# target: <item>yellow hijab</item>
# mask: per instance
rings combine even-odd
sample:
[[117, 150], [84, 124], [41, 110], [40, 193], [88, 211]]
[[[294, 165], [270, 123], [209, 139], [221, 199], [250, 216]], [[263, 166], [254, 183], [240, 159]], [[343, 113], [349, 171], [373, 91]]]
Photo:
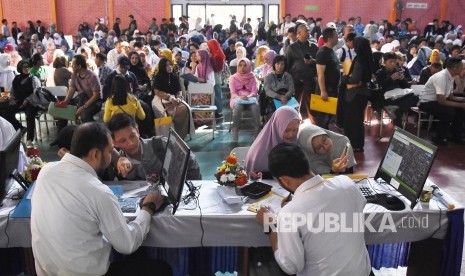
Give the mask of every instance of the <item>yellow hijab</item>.
[[[438, 49], [434, 49], [433, 51], [432, 49], [432, 52], [430, 56], [429, 62], [431, 63], [429, 64], [438, 63], [442, 64], [442, 62], [440, 58], [440, 53]], [[437, 55], [437, 59], [439, 60], [435, 60], [433, 55], [436, 53]]]
[[[175, 67], [176, 66], [176, 62], [174, 58], [173, 54], [171, 50], [167, 48], [160, 50], [160, 58], [164, 58], [163, 57], [171, 61], [174, 67]], [[159, 68], [158, 64], [157, 64], [154, 70], [154, 71], [155, 76], [158, 72]], [[172, 68], [174, 69], [176, 68]]]

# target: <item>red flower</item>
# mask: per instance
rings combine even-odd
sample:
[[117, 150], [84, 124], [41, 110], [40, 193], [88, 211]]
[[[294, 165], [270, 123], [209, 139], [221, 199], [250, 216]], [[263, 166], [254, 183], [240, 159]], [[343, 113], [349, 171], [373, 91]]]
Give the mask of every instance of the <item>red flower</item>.
[[40, 150], [37, 148], [27, 148], [26, 155], [27, 157], [40, 156]]
[[39, 168], [35, 168], [37, 169], [32, 169], [31, 172], [31, 177], [34, 182], [36, 180], [41, 169]]

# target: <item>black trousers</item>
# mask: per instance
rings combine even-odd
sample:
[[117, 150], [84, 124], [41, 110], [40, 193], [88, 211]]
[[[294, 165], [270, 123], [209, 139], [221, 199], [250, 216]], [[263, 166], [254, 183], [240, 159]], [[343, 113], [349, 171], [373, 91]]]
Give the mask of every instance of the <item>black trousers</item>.
[[402, 127], [402, 117], [404, 113], [408, 113], [407, 114], [411, 111], [411, 107], [417, 106], [417, 104], [419, 100], [418, 96], [411, 94], [395, 100], [386, 100], [384, 103], [385, 106], [390, 105], [394, 105], [399, 107], [395, 112], [396, 119], [395, 117], [394, 124], [399, 127]]
[[[334, 116], [335, 115], [319, 112], [313, 112], [315, 111], [311, 112], [314, 114], [315, 118], [315, 123], [316, 125], [325, 129], [329, 129], [329, 124], [333, 118]], [[338, 93], [339, 89], [336, 85], [336, 87], [327, 87], [328, 98], [329, 97], [334, 97], [338, 98]]]
[[343, 119], [344, 121], [344, 133], [349, 139], [351, 144], [354, 149], [363, 149], [364, 145], [365, 136], [364, 129], [364, 112], [369, 99], [366, 95], [356, 94], [354, 98], [350, 101], [345, 100], [344, 113]]
[[430, 101], [432, 102], [420, 103], [419, 108], [420, 110], [432, 115], [439, 120], [438, 128], [436, 134], [436, 139], [446, 139], [449, 133], [449, 132], [456, 138], [461, 138], [463, 134], [463, 126], [465, 115], [465, 110], [461, 108], [450, 107], [439, 104], [439, 102], [435, 101]]
[[35, 124], [35, 119], [40, 109], [31, 105], [32, 104], [27, 104], [25, 107], [21, 108], [22, 102], [18, 102], [14, 105], [10, 105], [4, 110], [2, 110], [1, 114], [5, 119], [11, 123], [16, 131], [24, 126], [17, 120], [15, 114], [21, 111], [24, 111], [26, 116], [27, 136], [27, 140], [30, 141], [34, 140]]
[[300, 102], [301, 99], [300, 110], [300, 111], [302, 118], [303, 119], [307, 119], [309, 115], [310, 101], [310, 93], [314, 91], [315, 89], [315, 82], [310, 80], [311, 81], [306, 81], [302, 82], [298, 79], [294, 79], [294, 83], [295, 93], [296, 99]]

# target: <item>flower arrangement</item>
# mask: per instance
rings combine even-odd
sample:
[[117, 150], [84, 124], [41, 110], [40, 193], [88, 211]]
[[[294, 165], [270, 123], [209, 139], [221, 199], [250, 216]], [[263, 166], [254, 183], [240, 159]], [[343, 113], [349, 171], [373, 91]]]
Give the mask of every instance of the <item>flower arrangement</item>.
[[40, 155], [40, 150], [34, 147], [27, 149], [26, 154], [28, 160], [28, 164], [26, 168], [23, 172], [22, 175], [25, 180], [29, 183], [31, 183], [37, 179], [39, 173], [42, 168], [46, 163], [39, 157]]
[[233, 185], [242, 186], [247, 183], [247, 174], [244, 168], [243, 160], [241, 166], [238, 165], [238, 161], [234, 153], [232, 153], [223, 161], [221, 166], [217, 168], [215, 176], [220, 184], [222, 185], [235, 186]]

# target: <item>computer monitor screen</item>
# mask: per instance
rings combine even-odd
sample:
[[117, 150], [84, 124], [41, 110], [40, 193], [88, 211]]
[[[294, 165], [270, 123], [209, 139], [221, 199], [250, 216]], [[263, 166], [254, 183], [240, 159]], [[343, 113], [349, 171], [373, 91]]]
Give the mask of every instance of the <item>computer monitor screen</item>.
[[180, 136], [171, 128], [169, 134], [162, 169], [161, 176], [164, 181], [163, 185], [170, 202], [173, 206], [173, 214], [174, 214], [178, 206], [182, 193], [185, 181], [190, 153], [190, 149]]
[[417, 202], [427, 178], [437, 151], [437, 147], [419, 138], [408, 132], [396, 127], [390, 139], [387, 150], [375, 176], [375, 179], [381, 178], [396, 189], [411, 202], [412, 209]]
[[4, 146], [0, 150], [0, 205], [14, 182], [11, 179], [10, 174], [18, 167], [19, 157], [20, 144], [21, 140], [21, 133], [19, 129]]

